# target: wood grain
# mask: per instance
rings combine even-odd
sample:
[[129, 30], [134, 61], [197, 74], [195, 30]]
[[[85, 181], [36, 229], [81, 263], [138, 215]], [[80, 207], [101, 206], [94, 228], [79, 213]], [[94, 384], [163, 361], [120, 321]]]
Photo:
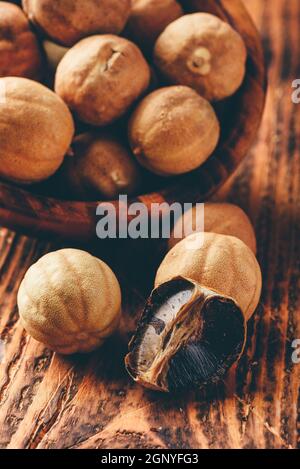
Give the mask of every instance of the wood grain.
[[149, 290], [162, 247], [150, 242], [89, 245], [89, 249], [108, 259], [121, 279], [124, 298], [124, 315], [120, 333], [93, 354], [81, 357], [62, 358], [50, 352], [25, 334], [19, 323], [16, 307], [16, 292], [25, 269], [44, 253], [59, 246], [24, 237], [4, 229], [0, 233], [0, 357], [0, 448], [281, 448], [300, 448], [299, 428], [300, 420], [299, 408], [300, 400], [299, 390], [300, 366], [292, 363], [292, 340], [300, 337], [300, 246], [300, 107], [291, 102], [291, 81], [300, 77], [300, 5], [298, 0], [272, 0], [272, 8], [267, 0], [246, 2], [262, 32], [269, 71], [269, 90], [263, 124], [255, 146], [242, 166], [216, 197], [219, 201], [225, 199], [239, 204], [250, 214], [257, 232], [259, 258], [264, 276], [264, 286], [261, 305], [250, 324], [247, 352], [225, 382], [202, 393], [197, 392], [182, 396], [164, 396], [147, 391], [134, 384], [126, 374], [122, 361], [128, 341]]

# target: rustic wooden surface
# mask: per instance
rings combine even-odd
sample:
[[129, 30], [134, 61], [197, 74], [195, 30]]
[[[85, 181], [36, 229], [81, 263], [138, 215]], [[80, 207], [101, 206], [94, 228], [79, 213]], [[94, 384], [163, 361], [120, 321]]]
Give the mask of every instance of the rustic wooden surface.
[[141, 243], [133, 245], [120, 244], [111, 250], [109, 245], [88, 246], [92, 250], [103, 251], [121, 278], [124, 295], [124, 313], [121, 331], [100, 350], [88, 356], [63, 358], [53, 354], [25, 334], [19, 323], [16, 305], [16, 294], [20, 280], [27, 267], [44, 253], [59, 246], [27, 238], [4, 229], [0, 233], [0, 448], [136, 448], [295, 448], [300, 446], [299, 431], [299, 391], [300, 365], [294, 365], [291, 359], [293, 339], [300, 338], [300, 155], [300, 107], [291, 102], [291, 81], [300, 77], [300, 4], [298, 0], [252, 0], [246, 2], [262, 32], [269, 69], [269, 91], [263, 124], [257, 142], [248, 158], [238, 172], [220, 193], [219, 198], [232, 201], [245, 208], [252, 218], [257, 232], [259, 258], [265, 279], [261, 305], [251, 323], [247, 352], [236, 369], [232, 371], [225, 383], [201, 393], [170, 397], [149, 392], [133, 384], [125, 372], [122, 361], [126, 348], [126, 344], [151, 285], [154, 264], [160, 254], [158, 247]]

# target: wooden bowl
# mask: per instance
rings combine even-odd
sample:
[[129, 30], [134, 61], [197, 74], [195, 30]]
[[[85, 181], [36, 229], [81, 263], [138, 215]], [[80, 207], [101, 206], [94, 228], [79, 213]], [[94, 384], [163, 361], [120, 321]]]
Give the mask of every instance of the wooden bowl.
[[[254, 25], [241, 0], [182, 0], [181, 3], [186, 12], [203, 11], [213, 13], [229, 23], [241, 34], [247, 46], [248, 52], [247, 71], [243, 85], [235, 95], [224, 103], [226, 118], [222, 122], [222, 135], [218, 148], [203, 166], [190, 174], [180, 177], [160, 191], [143, 195], [129, 200], [128, 203], [135, 201], [143, 202], [149, 211], [152, 203], [171, 202], [191, 202], [204, 201], [214, 193], [237, 167], [246, 155], [255, 137], [261, 121], [266, 92], [266, 74], [260, 37]], [[95, 237], [96, 224], [99, 219], [95, 213], [99, 202], [83, 202], [65, 201], [38, 195], [29, 190], [4, 182], [0, 182], [0, 221], [1, 225], [33, 235], [44, 235], [50, 237], [59, 237], [77, 240], [86, 241]], [[119, 210], [119, 201], [113, 201], [115, 208]]]

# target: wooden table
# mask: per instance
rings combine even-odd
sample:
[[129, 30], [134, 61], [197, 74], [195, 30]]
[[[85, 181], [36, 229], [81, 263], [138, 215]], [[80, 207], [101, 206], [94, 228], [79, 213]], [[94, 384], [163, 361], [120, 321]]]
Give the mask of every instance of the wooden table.
[[16, 293], [25, 270], [45, 252], [61, 246], [36, 240], [2, 229], [0, 237], [0, 448], [284, 448], [299, 448], [299, 378], [300, 366], [292, 363], [292, 341], [300, 336], [300, 107], [291, 102], [292, 80], [300, 77], [300, 4], [298, 0], [252, 0], [246, 2], [262, 32], [269, 69], [269, 91], [263, 124], [255, 146], [238, 172], [218, 195], [218, 199], [229, 200], [242, 206], [250, 215], [256, 228], [259, 258], [264, 276], [262, 302], [250, 326], [247, 352], [225, 382], [203, 393], [198, 392], [183, 396], [163, 396], [145, 390], [133, 383], [124, 371], [123, 358], [129, 337], [151, 286], [158, 248], [149, 244], [103, 246], [101, 242], [88, 248], [106, 256], [121, 278], [124, 298], [124, 314], [120, 334], [109, 341], [103, 348], [88, 356], [65, 358], [55, 355], [26, 335], [19, 323], [16, 305]]

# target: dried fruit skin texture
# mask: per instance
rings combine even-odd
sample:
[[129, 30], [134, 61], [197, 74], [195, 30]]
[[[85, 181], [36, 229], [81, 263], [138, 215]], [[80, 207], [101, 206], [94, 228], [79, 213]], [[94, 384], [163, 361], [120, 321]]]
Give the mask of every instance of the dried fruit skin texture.
[[143, 99], [134, 112], [129, 124], [129, 138], [132, 151], [140, 163], [150, 171], [163, 176], [169, 176], [186, 173], [195, 169], [205, 162], [215, 149], [219, 139], [220, 131], [220, 126], [215, 113], [209, 102], [202, 98], [193, 89], [183, 86], [176, 86], [158, 89]]
[[113, 333], [118, 326], [120, 317], [121, 295], [119, 284], [114, 274], [108, 266], [100, 260], [83, 251], [72, 249], [65, 249], [45, 255], [28, 270], [21, 284], [18, 294], [18, 302], [19, 312], [23, 326], [30, 335], [50, 348], [62, 354], [70, 354], [78, 352], [88, 352], [101, 345], [106, 338]]
[[245, 76], [247, 52], [243, 39], [231, 26], [213, 15], [205, 13], [195, 13], [190, 15], [186, 15], [178, 19], [169, 25], [159, 37], [155, 45], [154, 54], [154, 59], [158, 68], [169, 83], [191, 86], [209, 101], [218, 101], [233, 95], [241, 85]]
[[83, 38], [95, 34], [99, 34], [112, 33], [117, 34], [121, 32], [124, 27], [129, 15], [131, 5], [130, 0], [62, 0], [23, 0], [23, 7], [30, 20], [40, 28], [47, 35], [55, 41], [66, 46], [71, 46]]
[[0, 88], [3, 93], [0, 102], [0, 173], [1, 177], [17, 182], [26, 184], [44, 180], [54, 174], [61, 164], [72, 140], [74, 132], [74, 125], [72, 117], [65, 103], [54, 93], [39, 83], [24, 78], [8, 77], [0, 79]]
[[[234, 237], [212, 233], [192, 234], [180, 242], [168, 253], [157, 271], [155, 286], [158, 286], [174, 278], [174, 273], [185, 278], [191, 279], [201, 285], [235, 301], [245, 315], [245, 319], [247, 322], [257, 308], [261, 293], [262, 281], [260, 268], [254, 254], [242, 241]], [[202, 238], [204, 242], [201, 246]]]
[[146, 387], [166, 392], [204, 386], [217, 382], [240, 357], [245, 346], [247, 322], [257, 307], [261, 292], [261, 271], [254, 254], [241, 240], [232, 236], [213, 233], [197, 233], [187, 237], [173, 247], [161, 264], [157, 272], [154, 290], [148, 300], [134, 336], [129, 344], [129, 352], [125, 359], [126, 368], [134, 380]]
[[35, 79], [39, 79], [41, 74], [42, 60], [41, 54], [37, 40], [30, 28], [29, 22], [23, 12], [18, 6], [5, 2], [0, 2], [0, 54], [1, 58], [0, 63], [0, 77], [11, 76], [16, 76]]
[[114, 199], [120, 194], [134, 194], [138, 189], [140, 185], [141, 179], [140, 169], [124, 144], [115, 136], [107, 131], [98, 132], [83, 134], [77, 137], [74, 141], [72, 147], [74, 155], [66, 158], [62, 171], [64, 180], [68, 182], [69, 188], [73, 195], [87, 199], [91, 197], [101, 197], [107, 199]]
[[148, 88], [150, 81], [150, 69], [142, 54], [136, 45], [125, 39], [112, 35], [103, 35], [85, 38], [68, 51], [58, 66], [55, 81], [55, 90], [82, 121], [93, 125], [102, 126], [110, 124], [124, 114], [141, 94]]
[[156, 40], [168, 24], [183, 15], [183, 11], [179, 3], [175, 0], [132, 0], [132, 7], [129, 19], [126, 28], [126, 32], [131, 39], [144, 49], [148, 51], [151, 50]]
[[[239, 207], [233, 204], [221, 203], [205, 203], [204, 208], [204, 231], [214, 233], [233, 236], [242, 240], [256, 255], [256, 236], [252, 225], [246, 213]], [[169, 250], [182, 240], [175, 237], [174, 234], [178, 226], [179, 232], [182, 232], [182, 228], [187, 228], [187, 231], [185, 232], [183, 238], [191, 234], [196, 230], [197, 224], [197, 212], [200, 210], [195, 206], [187, 212], [177, 221], [168, 244]]]

